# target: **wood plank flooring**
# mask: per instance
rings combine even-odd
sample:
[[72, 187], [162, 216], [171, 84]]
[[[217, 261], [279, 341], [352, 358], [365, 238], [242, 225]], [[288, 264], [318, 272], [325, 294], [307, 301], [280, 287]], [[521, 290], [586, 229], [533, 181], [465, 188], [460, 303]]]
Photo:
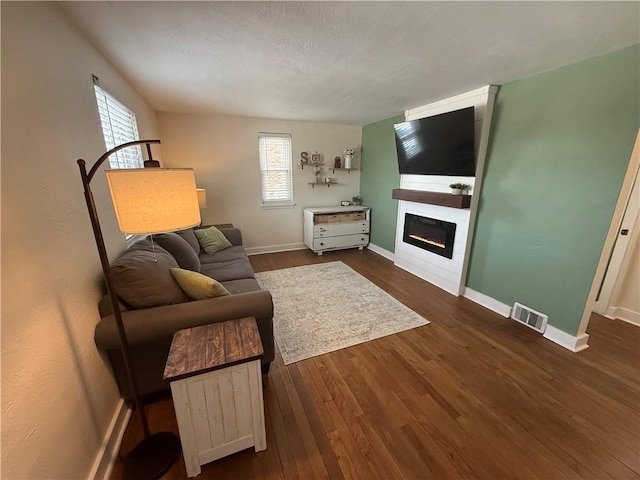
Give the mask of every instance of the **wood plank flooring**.
[[[286, 366], [278, 354], [269, 374], [263, 377], [268, 450], [256, 454], [251, 448], [202, 467], [201, 479], [384, 479], [471, 478], [494, 479], [571, 479], [640, 478], [640, 328], [594, 315], [588, 328], [590, 348], [577, 355], [547, 340], [535, 332], [463, 298], [457, 298], [394, 266], [391, 262], [370, 251], [347, 250], [318, 256], [307, 250], [254, 256], [250, 260], [257, 272], [328, 261], [342, 261], [429, 320], [431, 324]], [[169, 395], [146, 407], [151, 431], [178, 430]], [[142, 437], [135, 414], [123, 440], [121, 453], [126, 453]], [[165, 479], [186, 479], [181, 456]], [[121, 462], [116, 463], [111, 478], [121, 478]]]

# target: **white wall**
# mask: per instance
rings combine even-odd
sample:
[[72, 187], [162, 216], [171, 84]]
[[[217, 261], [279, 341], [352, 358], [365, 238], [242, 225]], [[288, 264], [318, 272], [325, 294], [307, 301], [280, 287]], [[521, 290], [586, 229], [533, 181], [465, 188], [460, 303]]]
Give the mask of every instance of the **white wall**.
[[[94, 328], [99, 319], [96, 305], [102, 294], [101, 269], [83, 197], [82, 186], [76, 160], [83, 157], [91, 164], [105, 151], [90, 74], [99, 76], [103, 85], [136, 113], [141, 136], [157, 137], [155, 112], [69, 23], [55, 3], [1, 2], [2, 39], [2, 320], [2, 478], [38, 479], [43, 478], [70, 479], [87, 478], [119, 402], [118, 391], [93, 341]], [[122, 235], [118, 232], [102, 172], [92, 182], [109, 251], [113, 255], [124, 247]]]
[[[250, 253], [281, 250], [303, 247], [302, 208], [312, 206], [339, 205], [341, 200], [349, 200], [359, 192], [360, 170], [350, 171], [339, 170], [329, 174], [339, 185], [311, 187], [308, 183], [315, 179], [311, 167], [305, 166], [302, 170], [296, 165], [302, 152], [315, 150], [325, 156], [325, 167], [333, 165], [334, 156], [343, 156], [344, 149], [349, 146], [358, 147], [353, 166], [360, 168], [361, 126], [355, 126], [228, 116], [196, 115], [159, 112], [158, 117], [165, 167], [194, 167], [198, 186], [206, 188], [208, 208], [202, 210], [203, 224], [231, 222], [242, 229], [244, 243]], [[296, 204], [295, 208], [261, 209], [261, 181], [258, 154], [258, 132], [290, 133], [292, 137], [293, 161], [294, 200]]]

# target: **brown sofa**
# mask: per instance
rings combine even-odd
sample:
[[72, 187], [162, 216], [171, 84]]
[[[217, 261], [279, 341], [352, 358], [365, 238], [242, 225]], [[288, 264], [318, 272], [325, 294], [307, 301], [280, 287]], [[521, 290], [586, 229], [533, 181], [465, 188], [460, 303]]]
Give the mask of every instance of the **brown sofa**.
[[[220, 228], [233, 246], [210, 255], [201, 250], [193, 229], [148, 237], [134, 244], [110, 265], [116, 292], [121, 302], [122, 316], [131, 350], [132, 364], [142, 396], [170, 388], [162, 379], [167, 356], [174, 333], [181, 329], [249, 316], [256, 318], [264, 350], [262, 361], [263, 374], [267, 372], [274, 357], [273, 326], [273, 303], [269, 291], [261, 290], [242, 244], [241, 231], [235, 228]], [[107, 296], [100, 302], [101, 319], [95, 330], [95, 342], [99, 349], [106, 353], [122, 397], [128, 399], [132, 396], [124, 367], [115, 320]], [[176, 267], [197, 271], [219, 281], [232, 295], [194, 301], [189, 301], [168, 270]]]

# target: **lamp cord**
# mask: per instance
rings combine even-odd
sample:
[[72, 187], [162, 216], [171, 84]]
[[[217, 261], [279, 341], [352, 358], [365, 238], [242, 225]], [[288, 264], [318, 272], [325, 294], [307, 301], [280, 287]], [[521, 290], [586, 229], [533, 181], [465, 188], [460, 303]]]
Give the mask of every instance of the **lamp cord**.
[[150, 235], [150, 239], [154, 258], [154, 263], [158, 264], [158, 261], [156, 253], [154, 239], [154, 234]]

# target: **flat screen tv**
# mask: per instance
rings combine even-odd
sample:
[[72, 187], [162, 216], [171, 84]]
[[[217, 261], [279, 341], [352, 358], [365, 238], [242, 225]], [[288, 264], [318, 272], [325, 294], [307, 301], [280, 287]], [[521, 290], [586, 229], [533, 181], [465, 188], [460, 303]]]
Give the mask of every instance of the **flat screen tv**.
[[475, 176], [475, 147], [474, 106], [463, 109], [394, 125], [399, 174], [463, 176]]

